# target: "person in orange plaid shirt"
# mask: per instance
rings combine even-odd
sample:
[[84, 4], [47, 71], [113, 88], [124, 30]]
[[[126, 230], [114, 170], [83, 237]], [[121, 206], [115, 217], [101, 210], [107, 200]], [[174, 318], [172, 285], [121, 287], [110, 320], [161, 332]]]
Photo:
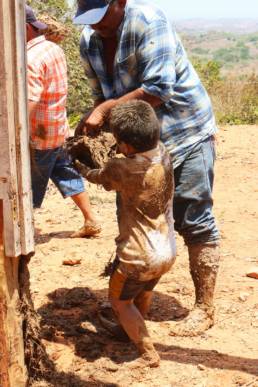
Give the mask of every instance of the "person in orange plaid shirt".
[[83, 179], [73, 166], [62, 146], [69, 134], [69, 130], [66, 112], [67, 88], [67, 67], [64, 52], [58, 45], [46, 39], [42, 32], [47, 30], [47, 25], [37, 20], [32, 9], [26, 5], [27, 58], [28, 94], [28, 102], [31, 142], [33, 149], [32, 176], [32, 182], [33, 204], [34, 208], [40, 208], [44, 198], [49, 180], [52, 180], [64, 198], [70, 197], [80, 209], [85, 219], [83, 227], [71, 237], [80, 237], [98, 235], [101, 230], [92, 212], [88, 195], [84, 187]]

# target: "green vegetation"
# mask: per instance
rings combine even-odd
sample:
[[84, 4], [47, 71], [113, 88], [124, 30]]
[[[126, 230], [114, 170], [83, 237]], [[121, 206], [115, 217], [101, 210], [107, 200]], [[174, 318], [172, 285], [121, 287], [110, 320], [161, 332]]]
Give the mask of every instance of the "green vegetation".
[[239, 42], [234, 46], [236, 47], [228, 48], [221, 48], [213, 52], [213, 60], [224, 64], [232, 63], [232, 62], [236, 63], [249, 60], [251, 58], [250, 53], [250, 49], [244, 43], [240, 42]]
[[68, 14], [70, 9], [67, 4], [66, 0], [27, 0], [26, 3], [32, 7], [38, 13], [46, 13], [52, 16], [59, 18], [64, 21], [66, 18]]
[[205, 55], [209, 54], [209, 49], [205, 49], [201, 47], [197, 47], [192, 49], [192, 53], [196, 54], [197, 55]]
[[203, 63], [198, 60], [194, 59], [193, 63], [212, 100], [217, 122], [221, 124], [258, 124], [258, 76], [253, 74], [244, 78], [232, 77], [222, 78], [220, 73], [221, 65], [213, 61]]
[[[258, 60], [258, 33], [245, 34], [241, 35], [211, 31], [206, 33], [198, 33], [189, 35], [183, 34], [183, 41], [192, 62], [208, 92], [212, 100], [217, 122], [221, 124], [258, 124], [258, 74], [257, 70]], [[255, 68], [256, 74], [252, 73]]]
[[211, 31], [204, 33], [195, 33], [189, 34], [183, 33], [182, 38], [187, 51], [190, 57], [197, 56], [200, 60], [207, 61], [212, 60], [221, 63], [223, 66], [223, 71], [231, 69], [234, 70], [240, 65], [247, 66], [257, 59], [258, 51], [258, 32], [240, 35], [230, 33], [215, 31]]
[[220, 70], [221, 66], [220, 64], [214, 61], [202, 62], [197, 58], [192, 58], [192, 62], [194, 66], [206, 88], [209, 93], [213, 90], [214, 86], [221, 80]]
[[72, 15], [72, 11], [68, 6], [66, 0], [28, 0], [27, 3], [32, 6], [35, 11], [38, 15], [45, 13], [55, 17], [64, 24], [69, 30], [69, 34], [68, 36], [61, 45], [66, 55], [68, 70], [69, 85], [68, 92], [68, 109], [67, 107], [69, 122], [71, 127], [75, 127], [80, 118], [81, 114], [89, 109], [92, 105], [91, 92], [85, 75], [83, 69], [79, 53], [79, 44], [80, 32], [77, 28], [73, 26], [71, 21]]

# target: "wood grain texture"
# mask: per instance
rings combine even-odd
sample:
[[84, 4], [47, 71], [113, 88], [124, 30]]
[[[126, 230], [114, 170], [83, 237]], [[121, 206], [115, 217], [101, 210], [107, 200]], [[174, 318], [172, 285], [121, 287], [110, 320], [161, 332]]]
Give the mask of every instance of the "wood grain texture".
[[26, 63], [25, 38], [24, 15], [24, 6], [23, 1], [17, 0], [10, 2], [7, 0], [2, 0], [0, 4], [0, 54], [1, 58], [0, 65], [0, 142], [1, 146], [0, 151], [0, 198], [3, 199], [4, 217], [4, 238], [5, 254], [12, 257], [30, 253], [34, 249], [32, 217], [30, 171], [28, 126], [27, 121]]

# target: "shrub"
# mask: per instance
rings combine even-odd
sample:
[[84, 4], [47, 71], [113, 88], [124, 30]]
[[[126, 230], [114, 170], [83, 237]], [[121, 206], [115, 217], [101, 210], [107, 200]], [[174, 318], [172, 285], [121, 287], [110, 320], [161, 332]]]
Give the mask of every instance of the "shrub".
[[[66, 55], [68, 70], [68, 95], [67, 106], [68, 118], [71, 114], [72, 118], [69, 120], [72, 128], [76, 123], [80, 114], [88, 110], [92, 105], [91, 91], [81, 63], [79, 52], [79, 42], [80, 32], [78, 28], [72, 25], [71, 19], [72, 13], [65, 0], [28, 0], [27, 3], [35, 10], [37, 14], [46, 13], [57, 18], [60, 21], [64, 23], [69, 30], [69, 35], [61, 45]], [[77, 120], [73, 118], [77, 116]]]
[[254, 74], [248, 77], [243, 77], [242, 79], [235, 77], [228, 77], [224, 80], [220, 74], [221, 65], [216, 62], [212, 61], [205, 63], [200, 62], [199, 60], [193, 59], [193, 64], [208, 92], [212, 100], [217, 122], [223, 124], [258, 124], [258, 76]]
[[212, 90], [212, 89], [217, 82], [221, 80], [220, 71], [221, 65], [217, 62], [213, 61], [203, 62], [196, 58], [192, 58], [192, 63], [195, 68], [208, 92], [209, 94]]
[[232, 77], [218, 82], [211, 93], [211, 98], [213, 102], [214, 109], [217, 120], [219, 123], [238, 124], [258, 124], [258, 77], [254, 75], [242, 80]]

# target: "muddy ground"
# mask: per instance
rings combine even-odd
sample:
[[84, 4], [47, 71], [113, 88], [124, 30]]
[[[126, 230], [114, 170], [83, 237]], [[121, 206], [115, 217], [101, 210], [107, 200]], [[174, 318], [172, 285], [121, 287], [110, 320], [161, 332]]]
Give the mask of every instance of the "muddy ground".
[[[154, 300], [147, 324], [161, 358], [161, 366], [156, 369], [131, 369], [137, 353], [133, 345], [116, 342], [101, 328], [97, 318], [98, 306], [106, 300], [108, 280], [99, 277], [105, 264], [115, 251], [114, 238], [117, 233], [115, 210], [115, 195], [93, 185], [89, 186], [91, 201], [103, 227], [102, 235], [96, 239], [69, 239], [70, 234], [82, 225], [82, 215], [70, 200], [64, 200], [52, 185], [41, 209], [35, 213], [35, 225], [38, 229], [36, 237], [36, 253], [30, 264], [31, 286], [35, 306], [41, 317], [41, 328], [49, 358], [56, 366], [56, 372], [47, 374], [44, 381], [35, 382], [33, 386], [80, 387], [97, 386], [138, 387], [142, 386], [209, 387], [258, 386], [258, 280], [246, 277], [246, 272], [258, 262], [258, 177], [257, 126], [222, 127], [218, 136], [215, 192], [215, 212], [221, 232], [221, 263], [216, 292], [216, 325], [201, 336], [192, 338], [173, 337], [169, 335], [171, 325], [188, 313], [194, 302], [193, 287], [188, 269], [187, 252], [182, 240], [178, 238], [178, 255], [173, 271], [164, 276], [155, 290]], [[72, 267], [61, 264], [65, 259], [81, 259], [81, 264]]]

